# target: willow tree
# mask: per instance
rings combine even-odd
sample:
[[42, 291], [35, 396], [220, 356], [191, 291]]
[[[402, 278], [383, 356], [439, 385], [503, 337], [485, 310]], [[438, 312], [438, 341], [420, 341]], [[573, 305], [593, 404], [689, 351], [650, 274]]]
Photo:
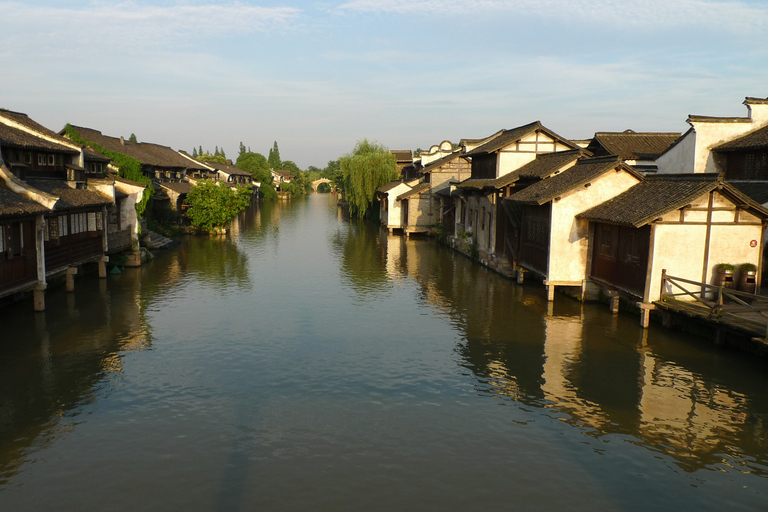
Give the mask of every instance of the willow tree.
[[395, 156], [385, 147], [378, 143], [362, 139], [356, 145], [353, 151], [339, 158], [341, 178], [341, 186], [344, 191], [352, 215], [362, 218], [373, 201], [377, 188], [399, 177]]

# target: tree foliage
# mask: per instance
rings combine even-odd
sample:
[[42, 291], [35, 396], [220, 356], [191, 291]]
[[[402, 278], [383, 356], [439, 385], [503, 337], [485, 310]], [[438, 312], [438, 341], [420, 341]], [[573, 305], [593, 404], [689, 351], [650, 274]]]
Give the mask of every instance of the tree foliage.
[[129, 138], [129, 141], [134, 143], [138, 142], [136, 135], [133, 133], [132, 132]]
[[233, 188], [227, 187], [220, 183], [209, 180], [202, 180], [188, 193], [185, 203], [189, 205], [187, 212], [193, 226], [206, 231], [213, 231], [217, 228], [225, 228], [236, 216], [240, 212], [246, 208], [250, 203], [252, 192], [251, 187], [241, 187]]
[[270, 167], [273, 169], [278, 170], [282, 169], [282, 163], [277, 143], [278, 142], [274, 141], [272, 150], [270, 149], [267, 159]]
[[220, 154], [218, 155], [213, 155], [206, 153], [197, 156], [197, 160], [204, 162], [210, 162], [222, 164], [229, 164], [226, 158]]
[[272, 178], [268, 161], [264, 156], [258, 153], [253, 153], [248, 151], [239, 156], [236, 162], [237, 167], [251, 174], [254, 180], [263, 183], [270, 182]]
[[154, 193], [154, 189], [151, 185], [151, 180], [142, 172], [142, 163], [138, 160], [130, 156], [107, 149], [93, 142], [84, 139], [76, 129], [67, 123], [64, 130], [67, 137], [74, 142], [91, 147], [95, 151], [113, 160], [113, 165], [117, 167], [119, 176], [126, 179], [150, 185], [145, 188], [141, 201], [136, 206], [137, 215], [140, 219], [144, 218], [145, 213], [150, 200]]
[[366, 139], [361, 139], [356, 145], [353, 151], [339, 158], [341, 179], [340, 184], [343, 189], [350, 208], [351, 215], [361, 218], [364, 216], [375, 196], [376, 189], [393, 180], [398, 178], [398, 171], [395, 156], [384, 146], [376, 142], [370, 142]]

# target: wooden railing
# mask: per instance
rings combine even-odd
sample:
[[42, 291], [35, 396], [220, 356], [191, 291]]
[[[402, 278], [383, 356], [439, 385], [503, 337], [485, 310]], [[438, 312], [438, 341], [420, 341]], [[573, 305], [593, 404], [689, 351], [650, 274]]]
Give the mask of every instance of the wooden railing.
[[[691, 298], [687, 302], [694, 303], [708, 310], [707, 318], [719, 319], [726, 317], [736, 320], [740, 323], [748, 323], [768, 328], [768, 297], [733, 289], [725, 286], [707, 284], [669, 275], [663, 269], [660, 296], [662, 301], [676, 300], [680, 298]], [[766, 335], [768, 339], [768, 329]]]

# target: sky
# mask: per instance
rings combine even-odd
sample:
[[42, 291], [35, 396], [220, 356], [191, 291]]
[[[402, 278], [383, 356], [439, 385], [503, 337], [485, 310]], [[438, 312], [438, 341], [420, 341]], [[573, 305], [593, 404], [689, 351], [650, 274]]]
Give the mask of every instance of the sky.
[[221, 148], [235, 160], [240, 143], [266, 156], [276, 140], [283, 160], [292, 160], [301, 168], [320, 167], [352, 150], [359, 139], [367, 138], [392, 149], [426, 149], [445, 140], [475, 139], [538, 120], [563, 137], [586, 140], [599, 131], [685, 131], [687, 115], [747, 116], [744, 97], [768, 97], [768, 1], [744, 0], [424, 0], [279, 1], [151, 0], [111, 1], [30, 0], [21, 2], [0, 1], [0, 107], [23, 113], [56, 132], [68, 123], [92, 128], [112, 136], [128, 136], [182, 150]]

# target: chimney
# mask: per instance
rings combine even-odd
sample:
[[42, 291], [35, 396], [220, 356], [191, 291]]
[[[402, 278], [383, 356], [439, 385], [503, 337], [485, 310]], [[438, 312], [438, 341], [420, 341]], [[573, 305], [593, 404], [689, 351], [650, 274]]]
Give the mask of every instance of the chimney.
[[749, 116], [752, 121], [753, 125], [760, 126], [768, 125], [768, 99], [747, 97], [744, 102], [749, 111]]

